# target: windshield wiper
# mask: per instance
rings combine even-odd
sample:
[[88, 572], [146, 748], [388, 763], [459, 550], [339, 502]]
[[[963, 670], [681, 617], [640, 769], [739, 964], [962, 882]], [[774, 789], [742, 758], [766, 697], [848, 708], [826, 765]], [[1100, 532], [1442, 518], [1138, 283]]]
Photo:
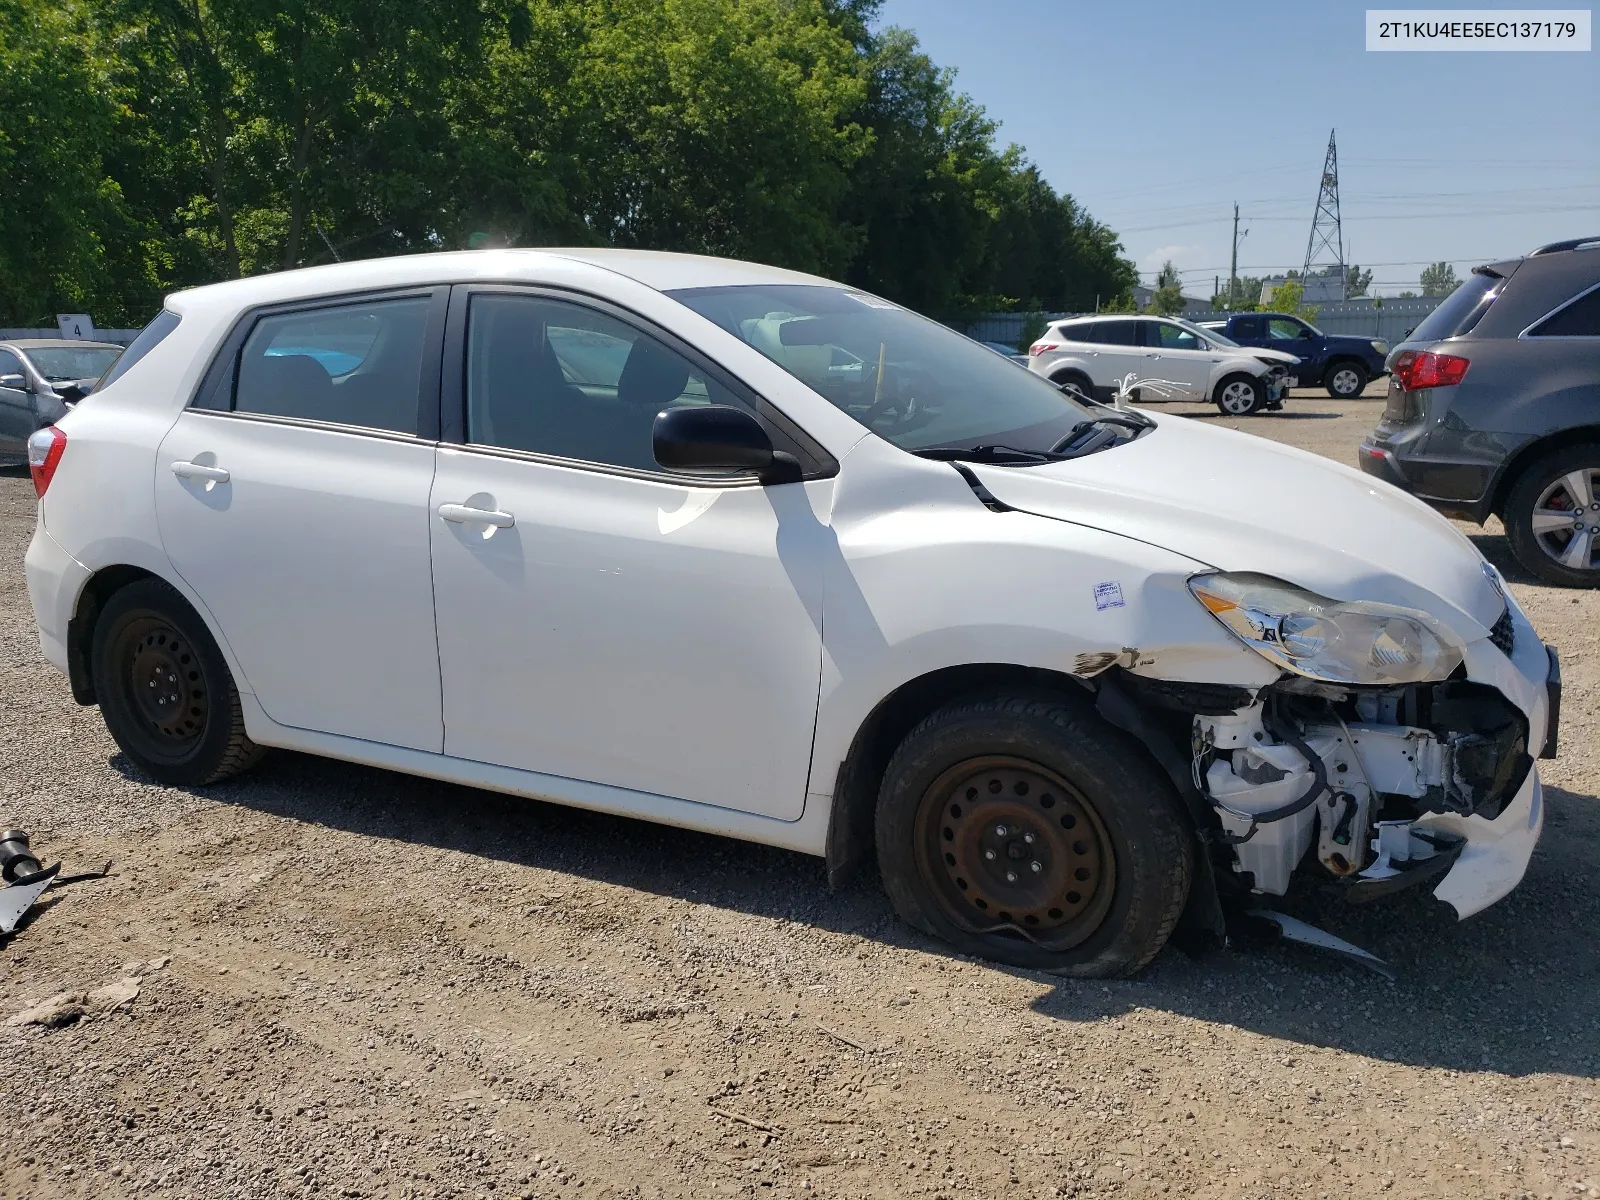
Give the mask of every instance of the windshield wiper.
[[968, 447], [931, 447], [910, 451], [917, 456], [938, 461], [971, 461], [1001, 464], [1023, 464], [1059, 461], [1069, 456], [1052, 451], [1044, 452], [1023, 450], [999, 444], [984, 444]]

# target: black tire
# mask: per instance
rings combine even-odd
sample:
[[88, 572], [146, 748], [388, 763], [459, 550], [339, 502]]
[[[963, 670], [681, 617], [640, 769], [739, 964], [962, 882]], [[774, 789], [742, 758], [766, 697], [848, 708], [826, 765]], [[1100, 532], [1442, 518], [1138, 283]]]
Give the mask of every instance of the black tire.
[[257, 763], [265, 752], [246, 735], [238, 693], [225, 661], [201, 618], [176, 590], [163, 581], [147, 577], [118, 590], [107, 600], [93, 628], [91, 667], [95, 692], [106, 726], [121, 749], [139, 768], [164, 785], [206, 785], [240, 773]]
[[1247, 416], [1260, 412], [1267, 404], [1267, 390], [1261, 379], [1245, 374], [1237, 373], [1225, 377], [1218, 382], [1213, 394], [1213, 401], [1225, 416]]
[[[1600, 443], [1569, 446], [1542, 457], [1521, 472], [1508, 495], [1502, 516], [1513, 552], [1523, 566], [1544, 581], [1561, 586], [1600, 587]], [[1556, 523], [1557, 514], [1571, 513], [1571, 524]], [[1573, 560], [1587, 557], [1587, 564], [1579, 565]]]
[[1328, 368], [1325, 379], [1325, 387], [1329, 395], [1335, 399], [1344, 400], [1352, 399], [1360, 396], [1370, 380], [1370, 375], [1365, 366], [1357, 360], [1346, 359], [1333, 362]]
[[1080, 371], [1068, 370], [1051, 377], [1049, 381], [1059, 387], [1065, 388], [1070, 387], [1080, 393], [1084, 399], [1093, 401], [1095, 397], [1094, 385], [1088, 376]]
[[1071, 698], [1003, 692], [962, 699], [928, 716], [908, 734], [888, 764], [876, 809], [876, 840], [883, 883], [898, 914], [912, 926], [976, 957], [1079, 978], [1121, 977], [1138, 972], [1161, 950], [1184, 908], [1193, 866], [1193, 839], [1173, 788], [1135, 741]]

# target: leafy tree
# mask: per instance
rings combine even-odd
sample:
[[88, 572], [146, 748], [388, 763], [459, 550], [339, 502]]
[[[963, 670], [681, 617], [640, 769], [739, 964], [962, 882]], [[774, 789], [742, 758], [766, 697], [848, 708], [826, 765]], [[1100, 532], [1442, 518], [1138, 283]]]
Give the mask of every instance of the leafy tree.
[[1296, 273], [1290, 272], [1291, 277], [1274, 287], [1270, 302], [1270, 311], [1298, 316], [1307, 321], [1314, 320], [1318, 311], [1317, 307], [1303, 304], [1304, 286]]
[[1231, 297], [1226, 290], [1213, 297], [1211, 303], [1212, 308], [1217, 311], [1248, 312], [1256, 311], [1259, 305], [1262, 288], [1262, 280], [1256, 277], [1244, 276], [1233, 280], [1233, 292]]
[[1397, 298], [1406, 299], [1417, 298], [1417, 293], [1414, 291], [1407, 290], [1399, 292]]
[[1422, 296], [1446, 296], [1458, 286], [1459, 282], [1452, 264], [1440, 260], [1422, 270], [1420, 281]]
[[1355, 265], [1346, 265], [1346, 285], [1345, 289], [1347, 298], [1365, 297], [1373, 278], [1373, 273], [1370, 269], [1364, 270]]

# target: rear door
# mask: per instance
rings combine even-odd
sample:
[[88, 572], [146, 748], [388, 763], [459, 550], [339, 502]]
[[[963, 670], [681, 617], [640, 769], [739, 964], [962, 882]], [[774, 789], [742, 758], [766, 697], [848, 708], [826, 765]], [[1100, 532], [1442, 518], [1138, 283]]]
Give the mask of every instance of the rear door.
[[1266, 317], [1257, 315], [1235, 317], [1226, 333], [1231, 339], [1245, 346], [1264, 346], [1266, 342]]
[[1148, 373], [1139, 342], [1138, 321], [1132, 318], [1105, 318], [1095, 323], [1096, 349], [1098, 355], [1094, 383], [1100, 387], [1114, 387], [1127, 374], [1133, 373], [1142, 377]]
[[434, 752], [442, 749], [439, 673], [430, 565], [428, 496], [434, 474], [438, 420], [438, 361], [448, 289], [427, 289], [278, 307], [249, 317], [231, 336], [191, 404], [159, 447], [155, 484], [160, 532], [173, 565], [214, 616], [246, 677], [239, 682], [278, 724]]

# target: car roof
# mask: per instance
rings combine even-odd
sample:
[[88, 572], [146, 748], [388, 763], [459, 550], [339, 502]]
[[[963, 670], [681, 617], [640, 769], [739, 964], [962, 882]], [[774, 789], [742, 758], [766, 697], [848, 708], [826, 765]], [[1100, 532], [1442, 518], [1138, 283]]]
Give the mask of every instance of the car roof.
[[435, 252], [353, 261], [272, 273], [193, 288], [168, 297], [168, 306], [178, 313], [217, 302], [244, 306], [376, 288], [418, 286], [481, 280], [514, 281], [535, 275], [539, 266], [554, 261], [581, 262], [624, 276], [659, 291], [704, 287], [761, 284], [805, 284], [843, 287], [835, 281], [764, 264], [693, 254], [601, 248], [541, 248]]
[[0, 342], [0, 346], [26, 351], [35, 349], [68, 348], [111, 349], [119, 351], [124, 348], [118, 343], [103, 342], [78, 339], [8, 339]]

